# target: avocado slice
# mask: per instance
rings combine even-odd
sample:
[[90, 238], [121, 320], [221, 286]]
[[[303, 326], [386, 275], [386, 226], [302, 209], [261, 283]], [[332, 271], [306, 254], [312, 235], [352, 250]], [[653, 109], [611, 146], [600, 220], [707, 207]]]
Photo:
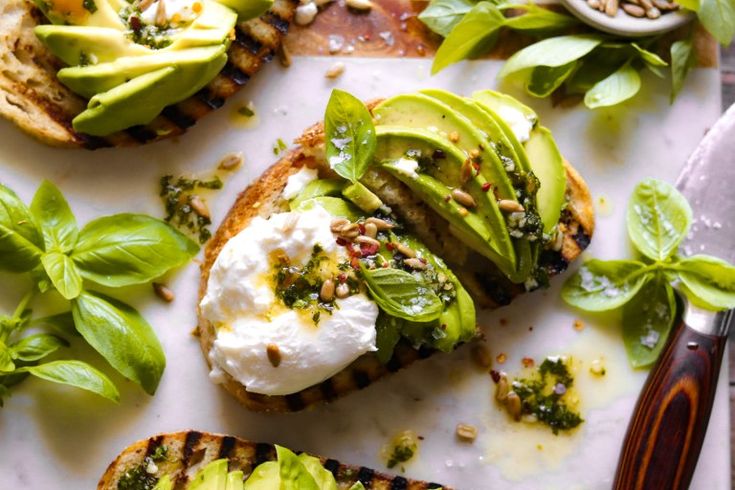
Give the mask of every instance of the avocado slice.
[[294, 211], [304, 211], [312, 209], [316, 206], [322, 206], [330, 215], [337, 217], [343, 217], [353, 221], [357, 221], [364, 214], [356, 207], [350, 203], [338, 197], [321, 196], [303, 200], [295, 207], [290, 208]]
[[[489, 191], [483, 176], [479, 175], [462, 185], [462, 169], [466, 156], [446, 139], [429, 130], [386, 126], [376, 126], [377, 139], [376, 160], [382, 162], [381, 167], [400, 180], [433, 209], [451, 224], [451, 229], [473, 249], [492, 260], [508, 276], [515, 270], [515, 252], [502, 214], [499, 209], [493, 193]], [[470, 212], [451, 198], [451, 187], [463, 187], [475, 200], [477, 208]], [[405, 158], [406, 154], [419, 152], [423, 156], [433, 156], [439, 151], [442, 156], [436, 165], [425, 165], [421, 172], [416, 172], [419, 163]]]
[[187, 490], [226, 490], [227, 480], [228, 459], [219, 459], [208, 464], [196, 474], [194, 478], [189, 484]]
[[168, 475], [163, 475], [152, 489], [153, 490], [173, 490], [173, 482]]
[[253, 471], [244, 484], [244, 490], [276, 490], [281, 488], [280, 467], [278, 461], [270, 461], [259, 464]]
[[328, 196], [340, 196], [347, 183], [344, 179], [318, 179], [310, 182], [305, 186], [299, 194], [290, 201], [289, 205], [292, 210], [296, 208], [304, 201], [315, 197]]
[[113, 61], [122, 56], [141, 56], [151, 53], [147, 47], [130, 42], [119, 30], [112, 28], [58, 25], [49, 24], [35, 27], [34, 32], [53, 54], [59, 58], [67, 65], [75, 65], [84, 64], [84, 62], [101, 63]]
[[273, 4], [273, 0], [215, 0], [218, 2], [228, 7], [237, 13], [240, 21], [242, 21], [258, 17], [271, 8]]
[[364, 211], [371, 214], [380, 208], [383, 204], [379, 197], [362, 184], [358, 182], [346, 186], [342, 192], [343, 196]]
[[491, 90], [476, 91], [472, 95], [472, 99], [480, 103], [488, 108], [498, 115], [511, 129], [519, 141], [523, 144], [527, 139], [524, 133], [528, 132], [536, 126], [538, 122], [538, 116], [533, 110], [513, 97]]
[[557, 225], [564, 205], [567, 182], [563, 159], [550, 131], [546, 128], [539, 126], [532, 131], [529, 139], [525, 145], [525, 150], [531, 163], [534, 173], [539, 180], [540, 186], [536, 196], [538, 209], [546, 233], [550, 233]]
[[[111, 62], [87, 66], [79, 66], [64, 68], [58, 72], [58, 79], [76, 93], [87, 98], [112, 90], [142, 75], [166, 68], [174, 68], [180, 71], [180, 82], [177, 87], [169, 87], [168, 99], [173, 93], [188, 88], [194, 77], [184, 75], [197, 73], [201, 76], [207, 74], [208, 78], [202, 83], [198, 83], [198, 88], [189, 94], [194, 93], [211, 80], [223, 67], [224, 63], [209, 77], [210, 71], [200, 69], [218, 61], [223, 57], [226, 63], [226, 47], [222, 45], [183, 50], [154, 52], [144, 56], [134, 56], [122, 57]], [[179, 97], [179, 101], [187, 97]]]
[[451, 107], [431, 97], [421, 94], [407, 94], [393, 97], [386, 100], [379, 104], [373, 111], [377, 125], [392, 125], [413, 128], [428, 128], [440, 134], [445, 133], [449, 135], [456, 134], [458, 139], [455, 145], [468, 156], [472, 152], [479, 152], [480, 164], [480, 175], [484, 176], [488, 182], [492, 183], [501, 199], [516, 199], [515, 191], [500, 160], [488, 143], [483, 133], [473, 125], [471, 121]]
[[167, 106], [185, 99], [202, 89], [225, 65], [227, 57], [223, 46], [218, 53], [220, 54], [207, 63], [184, 68], [180, 66], [171, 66], [139, 76], [102, 94], [95, 95], [90, 101], [87, 109], [77, 116], [72, 122], [76, 131], [96, 136], [103, 136], [137, 125], [149, 123]]
[[227, 474], [226, 490], [244, 490], [244, 475], [243, 471], [233, 471]]

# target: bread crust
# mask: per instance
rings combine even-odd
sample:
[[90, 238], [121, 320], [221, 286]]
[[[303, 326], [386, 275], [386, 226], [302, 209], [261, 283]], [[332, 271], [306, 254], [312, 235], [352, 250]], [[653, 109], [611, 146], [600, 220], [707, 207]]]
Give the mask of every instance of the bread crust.
[[[183, 488], [197, 472], [200, 468], [217, 459], [227, 458], [229, 471], [241, 470], [247, 478], [256, 466], [264, 462], [276, 460], [275, 448], [272, 444], [256, 443], [235, 437], [209, 433], [204, 433], [192, 430], [157, 435], [134, 443], [120, 453], [103, 474], [97, 486], [97, 490], [117, 490], [119, 481], [125, 473], [146, 463], [146, 458], [150, 456], [161, 446], [167, 447], [165, 460], [155, 462], [160, 474], [169, 475], [174, 483], [174, 488]], [[320, 458], [324, 467], [333, 473], [340, 490], [346, 490], [359, 480], [367, 489], [380, 490], [388, 490], [399, 488], [408, 490], [451, 489], [440, 484], [407, 479], [400, 476], [391, 476], [377, 472], [369, 468], [343, 464], [333, 459]]]
[[228, 52], [228, 63], [214, 80], [198, 93], [186, 100], [166, 108], [163, 113], [146, 126], [138, 126], [104, 137], [94, 137], [74, 132], [71, 120], [86, 108], [87, 102], [66, 88], [57, 78], [56, 73], [63, 65], [46, 48], [33, 32], [34, 27], [47, 21], [31, 0], [3, 0], [0, 4], [0, 62], [4, 66], [0, 73], [0, 115], [19, 126], [22, 130], [44, 143], [58, 147], [91, 149], [113, 146], [134, 146], [180, 135], [204, 116], [223, 105], [226, 99], [234, 94], [272, 58], [278, 50], [292, 20], [298, 0], [275, 0], [271, 9], [259, 18], [238, 23], [235, 30], [235, 38]]
[[[276, 212], [287, 210], [286, 202], [280, 198], [289, 176], [305, 165], [314, 166], [315, 160], [305, 148], [312, 149], [323, 146], [324, 135], [322, 123], [308, 128], [296, 141], [302, 145], [290, 151], [241, 193], [205, 249], [201, 272], [199, 301], [206, 295], [209, 272], [220, 252], [228, 240], [245, 228], [255, 216], [267, 217]], [[437, 351], [426, 347], [416, 350], [402, 339], [396, 347], [393, 358], [386, 364], [382, 364], [374, 353], [370, 352], [362, 355], [339, 373], [319, 384], [290, 395], [272, 396], [248, 392], [243, 385], [224, 372], [222, 386], [247, 408], [254, 411], [298, 411], [322, 402], [327, 402], [364, 387], [423, 358], [428, 357]], [[541, 259], [550, 276], [560, 274], [588, 246], [594, 227], [594, 213], [592, 199], [586, 183], [572, 166], [565, 161], [568, 186], [567, 192], [569, 203], [558, 228], [563, 234], [563, 241], [559, 251], [546, 253]], [[523, 292], [522, 288], [507, 282], [488, 288], [485, 276], [477, 279], [478, 269], [474, 264], [466, 270], [453, 269], [479, 304], [491, 308], [509, 303], [512, 298]], [[198, 309], [198, 325], [197, 332], [202, 350], [211, 369], [211, 362], [208, 355], [216, 337], [215, 327], [203, 317]], [[503, 289], [503, 300], [498, 300], [496, 295], [481, 295], [484, 289]], [[367, 105], [371, 108], [379, 101], [373, 101]]]

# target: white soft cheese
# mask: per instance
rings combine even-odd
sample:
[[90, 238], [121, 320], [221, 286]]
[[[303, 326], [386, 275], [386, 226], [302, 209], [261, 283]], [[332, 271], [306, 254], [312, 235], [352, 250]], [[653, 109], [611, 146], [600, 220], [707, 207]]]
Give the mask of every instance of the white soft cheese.
[[510, 128], [518, 140], [522, 143], [524, 143], [529, 140], [531, 130], [533, 129], [534, 121], [528, 117], [521, 111], [507, 104], [503, 104], [495, 108], [497, 113]]
[[[341, 261], [346, 258], [344, 248], [337, 245], [330, 229], [331, 216], [320, 206], [307, 211], [276, 214], [269, 219], [254, 218], [248, 226], [226, 244], [212, 267], [206, 294], [200, 305], [203, 316], [215, 325], [217, 333], [209, 356], [213, 366], [211, 378], [220, 382], [222, 370], [244, 385], [248, 391], [269, 395], [284, 395], [296, 392], [320, 382], [337, 373], [365, 352], [375, 351], [377, 306], [362, 293], [336, 301], [336, 308], [332, 314], [322, 313], [318, 326], [304, 313], [278, 306], [272, 283], [264, 278], [273, 273], [269, 258], [270, 253], [279, 250], [286, 254], [293, 264], [303, 265], [310, 259], [315, 244], [319, 244], [331, 260]], [[268, 359], [267, 347], [270, 343], [278, 346], [282, 362], [275, 368]]]
[[188, 22], [194, 20], [198, 15], [193, 6], [195, 3], [199, 3], [201, 8], [201, 2], [194, 0], [156, 0], [146, 9], [141, 14], [141, 20], [147, 24], [155, 24], [160, 1], [164, 3], [164, 7], [166, 20], [170, 22], [176, 17], [179, 22]]
[[413, 178], [418, 178], [417, 170], [418, 168], [418, 162], [414, 159], [405, 158], [401, 158], [392, 165], [399, 171]]
[[317, 169], [312, 169], [304, 166], [297, 172], [289, 176], [287, 180], [287, 184], [282, 193], [283, 198], [289, 200], [295, 197], [312, 181], [316, 180], [318, 177], [318, 173]]

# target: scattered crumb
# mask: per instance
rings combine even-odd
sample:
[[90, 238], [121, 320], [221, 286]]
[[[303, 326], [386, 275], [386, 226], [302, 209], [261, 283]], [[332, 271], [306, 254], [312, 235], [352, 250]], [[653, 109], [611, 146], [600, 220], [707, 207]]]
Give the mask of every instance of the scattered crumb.
[[507, 358], [506, 354], [501, 352], [501, 353], [496, 356], [496, 361], [500, 364], [502, 364], [506, 362]]
[[525, 368], [529, 368], [534, 366], [535, 364], [534, 359], [528, 357], [524, 357], [523, 359], [522, 357], [522, 364]]
[[593, 375], [601, 377], [605, 375], [606, 371], [603, 361], [600, 359], [596, 359], [591, 362], [590, 371]]
[[580, 331], [582, 331], [585, 327], [584, 323], [580, 320], [578, 319], [576, 320], [575, 320], [573, 325], [575, 330]]

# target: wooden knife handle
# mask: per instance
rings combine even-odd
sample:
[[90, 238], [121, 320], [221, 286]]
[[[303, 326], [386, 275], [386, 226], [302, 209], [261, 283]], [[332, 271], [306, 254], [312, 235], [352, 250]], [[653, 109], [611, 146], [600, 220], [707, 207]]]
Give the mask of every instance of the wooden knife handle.
[[687, 490], [694, 472], [709, 420], [727, 336], [701, 334], [682, 323], [673, 332], [657, 363], [649, 375], [631, 419], [621, 452], [613, 489], [618, 490]]

